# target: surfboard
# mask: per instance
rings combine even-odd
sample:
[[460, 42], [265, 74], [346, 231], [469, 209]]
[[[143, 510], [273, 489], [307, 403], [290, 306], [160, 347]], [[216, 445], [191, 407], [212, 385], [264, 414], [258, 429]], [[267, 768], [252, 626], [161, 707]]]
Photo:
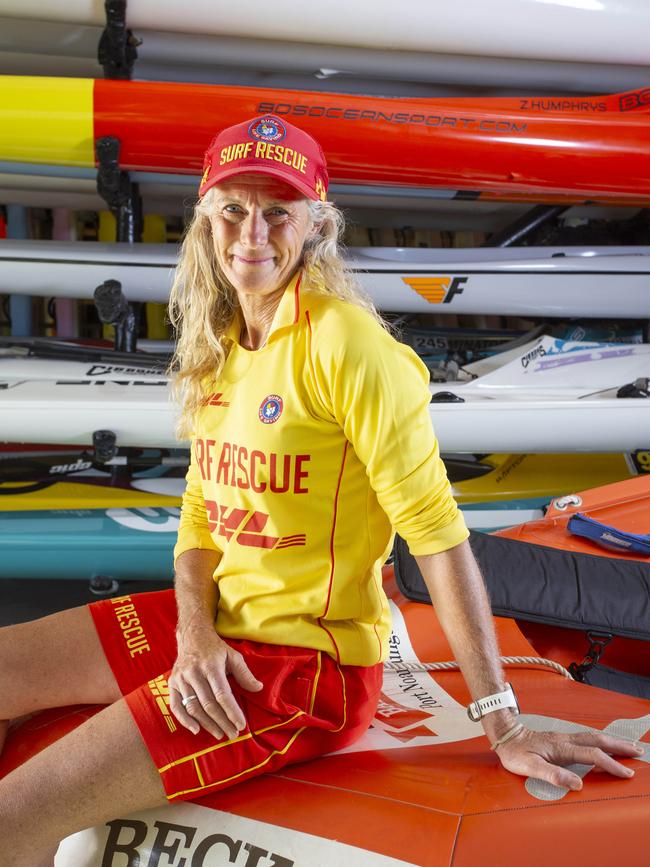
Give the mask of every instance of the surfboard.
[[[650, 246], [578, 247], [436, 248], [398, 248], [376, 247], [353, 248], [348, 251], [349, 262], [363, 286], [379, 308], [386, 311], [520, 315], [547, 317], [576, 316], [646, 317], [648, 306], [648, 279], [650, 275]], [[91, 297], [94, 289], [108, 278], [118, 280], [127, 299], [134, 301], [167, 301], [178, 250], [171, 244], [104, 244], [93, 242], [41, 242], [0, 240], [0, 291], [36, 296]]]
[[[284, 0], [268, 10], [252, 0], [219, 10], [206, 0], [194, 0], [183, 7], [156, 4], [155, 0], [129, 0], [126, 17], [128, 27], [240, 37], [398, 49], [414, 52], [444, 52], [466, 54], [606, 63], [648, 63], [647, 45], [642, 35], [650, 30], [650, 14], [644, 0], [601, 0], [597, 3], [556, 4], [550, 10], [533, 0], [501, 0], [489, 10], [478, 0], [450, 9], [441, 17], [438, 5], [420, 2], [406, 11], [386, 6], [378, 16], [376, 7], [366, 0], [351, 8], [342, 0], [334, 0], [326, 13], [315, 6], [296, 15], [294, 3]], [[5, 0], [1, 12], [6, 16], [91, 25], [105, 25], [105, 15], [102, 7], [91, 0], [76, 0], [53, 7], [47, 0]]]
[[3, 76], [0, 80], [0, 160], [80, 166], [95, 165], [94, 141], [107, 135], [120, 137], [120, 163], [124, 169], [200, 174], [204, 152], [218, 128], [261, 114], [273, 113], [294, 120], [319, 140], [327, 156], [331, 180], [338, 183], [393, 184], [448, 188], [472, 194], [486, 190], [505, 195], [526, 195], [638, 201], [650, 198], [650, 172], [645, 147], [650, 127], [646, 90], [576, 100], [559, 98], [442, 98], [434, 100], [317, 93], [307, 91], [127, 81]]

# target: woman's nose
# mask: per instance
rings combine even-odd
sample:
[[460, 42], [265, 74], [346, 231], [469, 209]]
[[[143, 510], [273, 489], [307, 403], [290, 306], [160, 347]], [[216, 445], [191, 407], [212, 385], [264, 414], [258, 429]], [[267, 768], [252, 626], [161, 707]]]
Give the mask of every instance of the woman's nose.
[[241, 229], [240, 239], [243, 244], [252, 248], [265, 246], [268, 239], [269, 226], [262, 209], [252, 208], [248, 213], [240, 225]]

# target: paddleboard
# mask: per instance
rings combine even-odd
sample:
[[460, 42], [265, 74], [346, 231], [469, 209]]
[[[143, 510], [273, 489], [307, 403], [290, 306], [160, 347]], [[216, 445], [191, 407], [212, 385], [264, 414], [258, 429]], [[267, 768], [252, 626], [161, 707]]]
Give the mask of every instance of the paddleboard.
[[136, 480], [116, 486], [111, 485], [109, 475], [103, 479], [74, 478], [62, 481], [48, 480], [37, 482], [8, 482], [0, 484], [0, 512], [3, 516], [8, 512], [24, 512], [79, 509], [83, 511], [106, 508], [128, 509], [133, 508], [178, 507], [185, 484], [184, 479], [178, 479], [174, 485], [160, 483], [149, 487]]
[[[431, 403], [430, 413], [442, 450], [449, 452], [630, 452], [647, 447], [650, 421], [650, 402], [646, 400], [628, 400], [609, 397], [595, 400], [567, 399], [476, 400], [459, 403]], [[113, 430], [120, 446], [175, 448], [182, 446], [174, 435], [176, 411], [171, 402], [167, 384], [163, 382], [93, 380], [86, 379], [75, 381], [10, 381], [0, 392], [0, 441], [41, 442], [45, 429], [50, 442], [91, 445], [94, 430]]]
[[593, 485], [606, 485], [650, 472], [650, 451], [640, 450], [632, 455], [598, 454], [530, 454], [490, 455], [480, 461], [481, 465], [490, 467], [489, 471], [469, 479], [455, 480], [450, 474], [453, 495], [464, 514], [469, 529], [486, 532], [541, 519], [551, 498]]
[[639, 379], [643, 380], [650, 372], [650, 347], [646, 344], [605, 344], [565, 341], [545, 336], [527, 346], [503, 354], [505, 361], [497, 355], [469, 364], [464, 372], [470, 375], [480, 370], [482, 374], [474, 381], [462, 383], [431, 383], [433, 399], [430, 412], [442, 449], [464, 451], [528, 451], [532, 452], [575, 451], [632, 451], [645, 448], [650, 414], [650, 402], [639, 395], [637, 400], [617, 396], [620, 388]]
[[[351, 248], [348, 252], [349, 262], [363, 286], [379, 308], [385, 311], [487, 314], [557, 317], [582, 316], [647, 317], [650, 268], [650, 246], [584, 247], [432, 248], [398, 248], [376, 247]], [[172, 244], [105, 244], [90, 242], [17, 241], [7, 239], [0, 241], [0, 291], [36, 296], [91, 297], [95, 288], [107, 279], [118, 280], [126, 297], [132, 301], [167, 301], [178, 251]]]
[[[389, 597], [393, 626], [379, 707], [368, 733], [344, 751], [268, 774], [219, 793], [205, 795], [199, 803], [175, 803], [133, 815], [121, 815], [100, 826], [77, 833], [62, 842], [55, 860], [56, 867], [99, 867], [127, 857], [144, 865], [172, 848], [177, 863], [205, 867], [229, 861], [242, 867], [255, 861], [258, 867], [331, 867], [334, 863], [364, 867], [472, 867], [480, 862], [503, 865], [525, 861], [527, 867], [573, 867], [577, 857], [586, 862], [602, 861], [603, 853], [612, 853], [628, 867], [643, 867], [646, 860], [647, 806], [650, 801], [650, 702], [573, 682], [552, 669], [529, 662], [509, 665], [506, 670], [522, 706], [522, 720], [529, 728], [570, 733], [594, 729], [639, 740], [647, 747], [640, 759], [626, 760], [636, 775], [623, 781], [578, 765], [585, 787], [578, 793], [509, 774], [490, 750], [481, 728], [469, 720], [465, 709], [470, 697], [459, 671], [426, 671], [421, 664], [454, 659], [431, 607], [405, 600], [396, 588], [391, 568], [384, 571], [384, 584]], [[47, 710], [11, 731], [0, 759], [2, 776], [92, 716], [99, 706]], [[498, 617], [494, 620], [502, 655], [534, 658], [539, 655], [513, 619]]]
[[553, 497], [594, 486], [605, 485], [650, 473], [650, 450], [644, 449], [630, 455], [602, 454], [492, 454], [482, 458], [479, 463], [490, 468], [488, 472], [461, 480], [452, 480], [452, 493], [460, 505], [483, 503], [487, 505], [526, 499], [543, 499], [547, 502]]
[[[473, 529], [485, 531], [521, 523], [538, 517], [552, 497], [582, 489], [587, 485], [602, 485], [650, 472], [650, 451], [642, 450], [631, 455], [601, 454], [588, 455], [576, 454], [541, 455], [537, 454], [493, 455], [473, 461], [474, 469], [469, 468], [467, 459], [460, 461], [453, 455], [443, 455], [455, 498], [464, 512], [467, 523]], [[178, 506], [185, 487], [184, 471], [159, 476], [143, 473], [126, 479], [118, 477], [117, 484], [108, 472], [79, 470], [59, 480], [51, 475], [32, 482], [21, 481], [0, 484], [0, 512], [64, 512]]]
[[158, 580], [173, 577], [173, 551], [179, 524], [179, 508], [175, 506], [131, 506], [90, 510], [78, 507], [63, 510], [3, 511], [0, 523], [0, 545], [2, 552], [0, 563], [0, 578], [25, 579], [91, 579], [98, 576], [115, 580]]
[[504, 398], [460, 403], [431, 403], [430, 414], [441, 448], [448, 451], [471, 452], [494, 452], [498, 451], [551, 453], [572, 451], [579, 452], [629, 452], [646, 448], [650, 426], [650, 403], [646, 400], [630, 400], [611, 398], [596, 400], [536, 399], [508, 400]]
[[332, 182], [440, 187], [471, 192], [489, 191], [507, 195], [545, 195], [637, 201], [650, 198], [650, 167], [646, 150], [649, 126], [647, 89], [578, 99], [554, 97], [411, 99], [241, 87], [106, 80], [6, 76], [0, 77], [0, 160], [80, 166], [95, 165], [94, 142], [105, 135], [121, 139], [120, 160], [123, 169], [201, 174], [204, 152], [218, 129], [260, 114], [274, 113], [295, 121], [318, 139], [325, 150]]
[[[126, 21], [129, 27], [241, 37], [386, 48], [432, 53], [438, 52], [605, 63], [650, 63], [650, 57], [645, 36], [650, 29], [650, 11], [643, 0], [600, 0], [596, 3], [556, 3], [550, 8], [533, 0], [499, 0], [496, 6], [488, 8], [479, 0], [471, 0], [456, 8], [421, 0], [405, 9], [387, 6], [377, 15], [377, 7], [365, 0], [351, 7], [342, 0], [333, 0], [326, 10], [316, 6], [305, 9], [297, 16], [294, 2], [282, 0], [268, 9], [251, 0], [246, 0], [222, 10], [206, 0], [195, 0], [182, 6], [157, 3], [153, 0], [129, 0]], [[103, 7], [92, 0], [75, 0], [54, 6], [46, 0], [3, 0], [2, 15], [83, 24], [104, 25], [105, 15]]]
[[131, 364], [103, 362], [96, 363], [26, 357], [14, 357], [3, 355], [0, 348], [0, 383], [8, 380], [25, 379], [42, 381], [92, 379], [107, 381], [131, 380], [136, 377], [144, 381], [166, 382], [167, 378], [158, 370], [153, 369], [149, 366], [140, 366], [135, 359]]
[[[466, 401], [529, 400], [534, 397], [570, 400], [598, 398], [602, 393], [650, 376], [650, 344], [634, 343], [604, 343], [596, 341], [570, 341], [543, 335], [537, 339], [515, 349], [492, 355], [467, 365], [462, 372], [464, 377], [472, 380], [461, 383], [444, 383], [444, 390]], [[441, 390], [437, 384], [431, 384], [434, 392]]]
[[[134, 496], [127, 506], [114, 506], [90, 509], [75, 501], [74, 492], [70, 491], [68, 506], [62, 509], [2, 510], [0, 525], [0, 579], [90, 580], [97, 576], [117, 581], [158, 580], [173, 577], [173, 548], [177, 539], [180, 511], [178, 506], [161, 505], [167, 498], [151, 498], [157, 505], [136, 505]], [[538, 519], [543, 516], [542, 507], [548, 503], [548, 497], [537, 500], [516, 500], [502, 503], [462, 505], [469, 528], [484, 531], [508, 527], [521, 521]], [[179, 488], [184, 488], [184, 479], [179, 479]], [[3, 505], [0, 485], [0, 510]]]
[[[554, 499], [543, 518], [489, 535], [472, 533], [469, 541], [483, 574], [494, 614], [515, 617], [521, 629], [538, 650], [567, 667], [580, 682], [650, 699], [650, 627], [645, 611], [650, 575], [648, 552], [637, 545], [645, 536], [650, 495], [650, 479], [647, 475]], [[416, 563], [403, 540], [396, 539], [394, 566], [398, 587], [411, 600], [429, 603], [429, 596]], [[582, 536], [586, 527], [590, 538]]]

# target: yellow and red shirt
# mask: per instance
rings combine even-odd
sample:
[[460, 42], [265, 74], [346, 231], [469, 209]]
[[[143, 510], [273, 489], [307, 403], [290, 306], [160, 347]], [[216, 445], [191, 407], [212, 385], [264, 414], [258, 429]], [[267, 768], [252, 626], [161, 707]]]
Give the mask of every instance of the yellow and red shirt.
[[219, 381], [198, 414], [175, 557], [190, 548], [213, 549], [222, 554], [214, 576], [220, 591], [216, 628], [221, 636], [322, 649], [344, 664], [371, 665], [385, 658], [390, 627], [388, 604], [381, 585], [381, 568], [391, 550], [394, 531], [400, 532], [414, 554], [432, 554], [458, 545], [469, 533], [453, 498], [429, 417], [429, 372], [414, 352], [393, 338], [363, 309], [320, 292], [301, 290], [298, 274], [285, 289], [264, 347], [252, 352], [238, 344], [241, 322], [236, 318], [227, 334], [231, 347]]

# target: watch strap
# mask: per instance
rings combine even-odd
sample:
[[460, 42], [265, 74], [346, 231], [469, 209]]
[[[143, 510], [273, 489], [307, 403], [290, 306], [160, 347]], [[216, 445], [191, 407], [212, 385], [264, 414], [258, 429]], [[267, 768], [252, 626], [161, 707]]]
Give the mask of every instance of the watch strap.
[[470, 703], [467, 708], [468, 717], [473, 721], [478, 722], [482, 717], [491, 712], [504, 709], [513, 708], [517, 714], [519, 711], [519, 706], [514, 692], [510, 683], [506, 683], [504, 691], [487, 696]]

